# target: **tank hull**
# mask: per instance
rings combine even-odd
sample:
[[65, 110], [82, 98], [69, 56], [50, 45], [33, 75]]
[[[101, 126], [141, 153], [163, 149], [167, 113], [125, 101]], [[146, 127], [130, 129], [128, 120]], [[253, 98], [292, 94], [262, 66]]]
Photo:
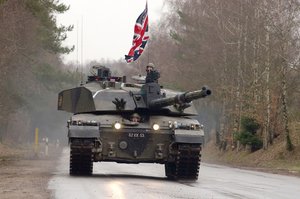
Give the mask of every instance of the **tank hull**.
[[[166, 176], [171, 179], [185, 179], [194, 180], [198, 178], [198, 173], [200, 164], [201, 152], [201, 148], [203, 143], [204, 133], [202, 129], [175, 129], [168, 124], [174, 122], [183, 122], [192, 121], [193, 125], [197, 123], [195, 119], [159, 116], [154, 116], [150, 118], [148, 123], [139, 124], [134, 126], [126, 126], [125, 124], [119, 129], [115, 129], [113, 125], [114, 121], [119, 121], [122, 117], [114, 115], [77, 114], [73, 116], [72, 121], [95, 119], [97, 125], [93, 126], [87, 126], [82, 124], [78, 125], [69, 125], [68, 135], [70, 143], [70, 175], [91, 175], [93, 171], [93, 162], [106, 162], [129, 163], [135, 164], [142, 163], [154, 163], [165, 164]], [[150, 124], [160, 123], [160, 130], [154, 130]]]

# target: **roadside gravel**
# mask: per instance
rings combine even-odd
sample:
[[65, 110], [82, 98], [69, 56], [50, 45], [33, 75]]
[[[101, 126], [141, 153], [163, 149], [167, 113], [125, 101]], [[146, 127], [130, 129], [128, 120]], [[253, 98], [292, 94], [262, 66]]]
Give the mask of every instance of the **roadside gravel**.
[[41, 155], [37, 158], [32, 154], [21, 154], [17, 152], [16, 154], [12, 153], [11, 156], [7, 156], [0, 158], [0, 193], [1, 199], [12, 199], [16, 198], [33, 199], [40, 199], [51, 198], [51, 192], [47, 189], [49, 180], [53, 174], [52, 174], [55, 170], [56, 164], [56, 160], [60, 153], [60, 149], [51, 150], [51, 156], [46, 157]]

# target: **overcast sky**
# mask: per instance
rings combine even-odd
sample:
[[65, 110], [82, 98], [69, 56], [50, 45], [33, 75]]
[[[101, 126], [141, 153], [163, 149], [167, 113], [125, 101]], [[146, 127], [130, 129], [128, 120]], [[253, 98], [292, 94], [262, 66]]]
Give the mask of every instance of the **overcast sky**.
[[[140, 13], [144, 10], [146, 4], [146, 0], [60, 0], [60, 2], [70, 6], [70, 10], [63, 14], [57, 15], [57, 20], [58, 24], [69, 25], [74, 24], [74, 30], [68, 34], [68, 38], [64, 44], [70, 46], [75, 44], [75, 48], [74, 52], [64, 56], [64, 61], [77, 61], [81, 62], [81, 54], [84, 63], [89, 60], [112, 59], [117, 59], [124, 58], [124, 55], [127, 54], [131, 46], [132, 42], [134, 27], [135, 22]], [[163, 0], [148, 0], [148, 12], [150, 25], [159, 19], [163, 10]], [[78, 43], [79, 48], [75, 49]], [[149, 28], [151, 33], [151, 25]], [[83, 44], [81, 48], [81, 43]]]

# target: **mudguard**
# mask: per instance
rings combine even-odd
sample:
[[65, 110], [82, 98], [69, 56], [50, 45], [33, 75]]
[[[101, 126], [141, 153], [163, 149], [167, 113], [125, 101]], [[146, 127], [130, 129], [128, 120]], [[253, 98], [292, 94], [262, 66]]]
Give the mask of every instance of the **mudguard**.
[[70, 126], [68, 132], [68, 137], [71, 138], [99, 138], [100, 136], [100, 131], [98, 126]]
[[194, 130], [175, 129], [175, 133], [174, 131], [175, 137], [175, 142], [178, 143], [195, 143], [193, 144], [201, 143], [201, 145], [204, 141], [204, 131], [202, 130], [198, 130], [192, 131]]

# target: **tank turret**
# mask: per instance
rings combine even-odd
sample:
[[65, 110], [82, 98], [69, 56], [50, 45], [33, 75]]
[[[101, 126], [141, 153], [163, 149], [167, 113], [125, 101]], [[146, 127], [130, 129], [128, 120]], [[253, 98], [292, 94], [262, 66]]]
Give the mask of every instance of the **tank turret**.
[[[177, 112], [183, 113], [183, 110], [188, 108], [192, 106], [191, 102], [196, 99], [203, 98], [211, 94], [211, 90], [206, 87], [202, 87], [202, 89], [194, 91], [181, 93], [175, 92], [168, 90], [161, 89], [161, 86], [157, 83], [146, 83], [141, 87], [140, 91], [133, 94], [133, 98], [138, 108], [145, 108], [155, 110], [166, 108], [173, 112]], [[196, 114], [193, 111], [194, 107], [185, 113], [190, 114]], [[142, 98], [144, 100], [139, 100]]]

